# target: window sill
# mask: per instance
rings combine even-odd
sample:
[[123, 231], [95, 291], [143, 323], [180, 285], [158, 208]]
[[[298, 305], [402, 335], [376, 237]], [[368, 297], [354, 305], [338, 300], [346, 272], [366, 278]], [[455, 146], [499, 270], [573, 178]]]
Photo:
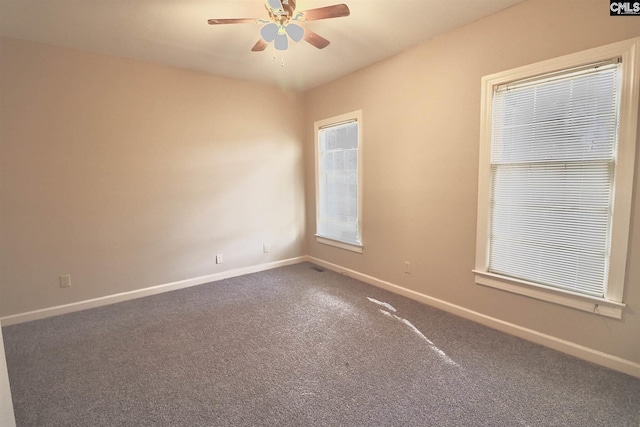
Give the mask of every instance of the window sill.
[[612, 301], [601, 298], [587, 296], [567, 291], [552, 288], [491, 273], [474, 270], [476, 284], [478, 284], [498, 289], [573, 308], [612, 318], [621, 319], [623, 310], [625, 304]]
[[362, 245], [358, 245], [350, 243], [340, 241], [332, 239], [318, 235], [314, 235], [316, 236], [316, 242], [327, 245], [336, 247], [342, 249], [361, 254], [363, 253], [363, 249]]

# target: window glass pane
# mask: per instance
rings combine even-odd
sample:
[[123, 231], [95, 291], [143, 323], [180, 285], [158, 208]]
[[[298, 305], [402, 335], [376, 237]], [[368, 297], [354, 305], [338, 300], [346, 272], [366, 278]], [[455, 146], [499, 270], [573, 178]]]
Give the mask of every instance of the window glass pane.
[[618, 120], [618, 65], [595, 72], [497, 91], [494, 95], [492, 122], [492, 165], [491, 218], [489, 271], [503, 275], [595, 296], [604, 296], [608, 269], [613, 186]]
[[319, 163], [318, 177], [319, 181], [318, 214], [317, 232], [321, 236], [353, 244], [360, 245], [358, 218], [358, 124], [356, 121], [320, 128], [318, 137]]
[[611, 68], [600, 72], [557, 81], [507, 90], [495, 94], [493, 110], [494, 120], [493, 124], [492, 163], [534, 162], [539, 161], [589, 159], [613, 159], [616, 141], [618, 89], [617, 68]]

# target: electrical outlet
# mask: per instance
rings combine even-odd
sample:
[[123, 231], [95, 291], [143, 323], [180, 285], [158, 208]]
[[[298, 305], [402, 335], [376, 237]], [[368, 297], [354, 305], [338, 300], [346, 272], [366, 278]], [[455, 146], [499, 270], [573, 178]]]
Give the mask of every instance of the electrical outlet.
[[71, 281], [70, 274], [67, 274], [59, 276], [59, 286], [62, 288], [70, 287], [71, 285]]
[[405, 261], [404, 264], [404, 272], [407, 274], [411, 274], [411, 262], [407, 261]]
[[269, 253], [269, 249], [268, 245], [264, 244], [263, 245], [263, 253]]
[[223, 255], [221, 254], [217, 254], [216, 257], [216, 264], [221, 264], [223, 261]]

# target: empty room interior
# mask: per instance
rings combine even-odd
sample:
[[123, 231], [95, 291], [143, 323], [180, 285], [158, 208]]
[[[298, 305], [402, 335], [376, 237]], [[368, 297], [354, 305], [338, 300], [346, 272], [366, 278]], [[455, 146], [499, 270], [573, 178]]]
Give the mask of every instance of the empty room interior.
[[640, 199], [638, 94], [640, 90], [640, 16], [633, 3], [595, 0], [361, 1], [290, 0], [200, 1], [0, 1], [0, 345], [0, 425], [638, 425], [640, 421]]

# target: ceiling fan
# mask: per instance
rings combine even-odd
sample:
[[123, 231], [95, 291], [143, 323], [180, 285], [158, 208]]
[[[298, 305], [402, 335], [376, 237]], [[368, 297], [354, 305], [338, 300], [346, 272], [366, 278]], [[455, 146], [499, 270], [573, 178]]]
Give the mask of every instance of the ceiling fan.
[[246, 23], [259, 23], [264, 24], [260, 31], [261, 37], [251, 50], [255, 52], [265, 50], [269, 43], [274, 42], [275, 49], [285, 51], [288, 47], [288, 39], [291, 38], [295, 43], [303, 39], [320, 50], [330, 44], [330, 42], [314, 32], [297, 24], [297, 22], [302, 22], [348, 16], [350, 11], [346, 4], [338, 4], [299, 12], [295, 12], [296, 0], [264, 0], [269, 16], [268, 20], [253, 18], [209, 19], [208, 23], [212, 25]]

